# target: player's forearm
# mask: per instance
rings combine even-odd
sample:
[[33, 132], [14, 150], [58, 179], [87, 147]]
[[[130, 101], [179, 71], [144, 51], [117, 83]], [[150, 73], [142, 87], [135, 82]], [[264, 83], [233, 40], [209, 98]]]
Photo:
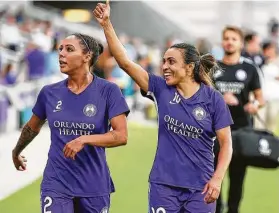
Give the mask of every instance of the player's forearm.
[[111, 147], [115, 147], [125, 145], [127, 144], [127, 133], [125, 133], [114, 130], [104, 134], [90, 135], [85, 135], [80, 138], [83, 143], [89, 145], [101, 147], [107, 147], [107, 148]]
[[15, 147], [13, 150], [13, 154], [14, 156], [18, 156], [27, 146], [34, 138], [38, 135], [39, 131], [35, 131], [31, 129], [28, 125], [27, 123], [23, 128], [21, 134]]
[[264, 107], [265, 103], [263, 99], [259, 99], [258, 101], [257, 99], [252, 102], [256, 107], [260, 109], [260, 108]]
[[105, 36], [109, 47], [110, 51], [114, 57], [120, 67], [125, 68], [129, 62], [129, 59], [126, 53], [126, 51], [124, 47], [121, 43], [116, 34], [112, 24], [110, 21], [107, 21], [104, 25], [103, 27]]
[[104, 31], [106, 38], [110, 51], [111, 52], [120, 68], [126, 72], [144, 91], [147, 91], [148, 89], [149, 76], [147, 72], [139, 65], [135, 63], [131, 60], [129, 58], [124, 47], [119, 40], [115, 32], [111, 22], [108, 20], [103, 26]]
[[218, 178], [222, 180], [224, 180], [223, 179], [225, 175], [231, 160], [233, 149], [232, 151], [232, 147], [231, 143], [227, 142], [226, 143], [222, 143], [222, 145], [220, 145], [220, 149], [218, 157], [217, 167], [214, 174], [214, 177]]
[[265, 101], [263, 95], [263, 93], [261, 89], [258, 89], [254, 91], [254, 95], [255, 99], [253, 102], [253, 103], [256, 107], [261, 108], [265, 105]]

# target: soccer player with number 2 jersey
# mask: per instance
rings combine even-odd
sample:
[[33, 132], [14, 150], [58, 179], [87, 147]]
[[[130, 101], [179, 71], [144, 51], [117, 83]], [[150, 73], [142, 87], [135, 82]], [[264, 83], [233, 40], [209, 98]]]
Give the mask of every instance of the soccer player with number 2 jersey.
[[13, 151], [13, 159], [16, 169], [23, 171], [26, 170], [26, 159], [20, 154], [23, 150], [36, 136], [39, 132], [44, 122], [48, 119], [51, 135], [51, 144], [41, 186], [41, 213], [108, 213], [110, 205], [110, 194], [114, 191], [114, 187], [106, 160], [105, 148], [123, 145], [127, 144], [127, 124], [126, 120], [129, 110], [125, 100], [118, 86], [91, 74], [90, 69], [95, 63], [102, 52], [104, 48], [95, 39], [89, 36], [81, 34], [75, 34], [63, 39], [59, 47], [59, 60], [61, 72], [69, 76], [67, 79], [51, 85], [44, 86], [38, 96], [37, 101], [33, 109], [33, 115], [30, 120], [23, 129], [17, 144]]

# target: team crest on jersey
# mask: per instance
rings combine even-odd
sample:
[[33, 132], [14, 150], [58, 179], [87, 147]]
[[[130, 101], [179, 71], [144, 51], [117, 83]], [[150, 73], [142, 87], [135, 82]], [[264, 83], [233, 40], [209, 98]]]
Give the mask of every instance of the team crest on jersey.
[[258, 55], [254, 57], [254, 61], [257, 65], [261, 65], [263, 61], [263, 59], [259, 56]]
[[216, 79], [222, 76], [223, 75], [223, 71], [221, 70], [216, 70], [213, 75], [213, 78]]
[[96, 115], [97, 111], [97, 109], [95, 105], [91, 104], [88, 104], [84, 107], [83, 112], [86, 116], [91, 117], [95, 115]]
[[241, 69], [239, 70], [237, 70], [235, 75], [238, 80], [242, 81], [246, 80], [247, 76], [247, 75], [246, 71], [245, 71]]
[[206, 113], [204, 109], [202, 107], [198, 107], [194, 109], [193, 112], [194, 117], [198, 120], [202, 120], [206, 117]]
[[104, 207], [101, 211], [100, 213], [109, 213], [109, 208], [108, 207]]

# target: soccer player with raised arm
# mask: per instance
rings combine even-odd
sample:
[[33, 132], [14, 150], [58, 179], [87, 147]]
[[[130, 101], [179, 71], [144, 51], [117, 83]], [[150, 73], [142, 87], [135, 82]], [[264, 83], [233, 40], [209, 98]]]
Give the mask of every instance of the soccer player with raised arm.
[[[95, 17], [102, 27], [112, 54], [121, 68], [134, 79], [141, 89], [153, 97], [158, 109], [158, 145], [154, 162], [150, 175], [149, 208], [149, 213], [215, 213], [215, 202], [219, 195], [221, 185], [232, 156], [232, 146], [230, 126], [233, 122], [228, 108], [221, 94], [211, 87], [210, 73], [218, 68], [214, 58], [210, 55], [201, 56], [193, 45], [182, 43], [173, 45], [164, 54], [162, 67], [164, 78], [148, 73], [128, 58], [125, 50], [117, 37], [109, 18], [110, 14], [110, 7], [108, 2], [104, 4], [99, 3], [93, 12]], [[220, 144], [220, 149], [218, 165], [214, 172], [214, 162], [213, 145], [216, 136]]]
[[91, 74], [90, 69], [95, 63], [103, 50], [103, 46], [90, 36], [79, 34], [75, 34], [63, 39], [59, 47], [59, 60], [61, 73], [68, 74], [68, 78], [60, 82], [43, 87], [38, 96], [37, 101], [33, 109], [33, 115], [23, 129], [17, 144], [12, 152], [15, 168], [21, 171], [26, 170], [26, 160], [21, 154], [25, 147], [36, 137], [45, 121], [48, 120], [51, 134], [51, 144], [41, 186], [41, 213], [108, 213], [110, 205], [110, 194], [115, 191], [106, 160], [105, 148], [125, 145], [127, 141], [127, 124], [126, 117], [129, 113], [129, 109], [123, 96], [118, 86]]

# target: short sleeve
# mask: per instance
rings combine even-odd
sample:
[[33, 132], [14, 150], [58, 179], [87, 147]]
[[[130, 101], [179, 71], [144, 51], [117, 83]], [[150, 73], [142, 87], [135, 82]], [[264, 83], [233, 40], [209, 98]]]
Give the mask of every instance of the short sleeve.
[[112, 84], [108, 95], [108, 116], [110, 121], [112, 118], [117, 116], [121, 114], [126, 114], [127, 117], [130, 112], [129, 108], [123, 95], [120, 90], [120, 89], [116, 84]]
[[250, 85], [250, 90], [253, 91], [257, 89], [261, 89], [261, 85], [260, 74], [261, 70], [255, 66], [253, 66], [252, 72], [252, 76], [251, 81], [249, 85]]
[[39, 93], [38, 97], [37, 98], [36, 102], [32, 110], [33, 114], [37, 116], [42, 120], [45, 120], [47, 116], [46, 115], [46, 108], [45, 104], [46, 102], [45, 87], [43, 87]]
[[166, 87], [166, 83], [164, 79], [162, 77], [149, 73], [149, 78], [148, 91], [147, 95], [151, 95], [149, 94], [152, 93], [156, 96], [159, 96], [160, 92]]
[[154, 101], [154, 98], [151, 96], [146, 93], [148, 92], [143, 91], [145, 90], [140, 89], [140, 92], [142, 96], [151, 100]]
[[232, 125], [233, 123], [232, 117], [228, 107], [224, 100], [222, 95], [218, 92], [216, 90], [216, 92], [213, 105], [214, 109], [213, 118], [213, 127], [215, 131]]

